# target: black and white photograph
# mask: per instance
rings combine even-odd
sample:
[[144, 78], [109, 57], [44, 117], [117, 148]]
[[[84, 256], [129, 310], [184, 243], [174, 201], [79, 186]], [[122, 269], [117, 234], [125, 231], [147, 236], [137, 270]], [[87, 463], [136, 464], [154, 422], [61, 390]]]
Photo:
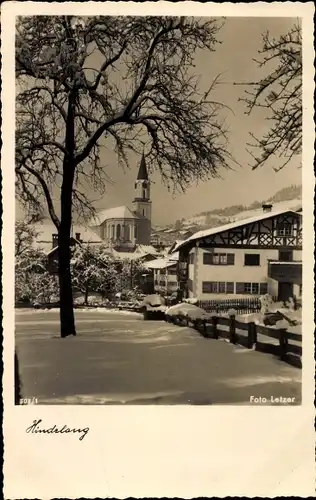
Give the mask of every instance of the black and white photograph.
[[304, 388], [303, 337], [313, 335], [303, 320], [307, 299], [313, 304], [312, 288], [303, 277], [303, 255], [313, 227], [306, 222], [313, 209], [312, 198], [306, 200], [304, 182], [314, 185], [312, 153], [309, 165], [304, 161], [304, 89], [314, 89], [313, 78], [304, 81], [304, 24], [299, 5], [293, 15], [256, 14], [254, 7], [247, 15], [213, 15], [210, 7], [202, 14], [183, 15], [180, 2], [164, 12], [142, 11], [142, 3], [129, 15], [121, 9], [109, 15], [95, 3], [91, 11], [74, 9], [46, 14], [40, 2], [32, 14], [15, 13], [14, 58], [15, 75], [14, 168], [11, 197], [15, 213], [10, 222], [14, 230], [14, 278], [11, 282], [14, 324], [12, 395], [15, 407], [26, 406], [35, 411], [26, 430], [29, 439], [47, 439], [46, 434], [73, 433], [77, 442], [89, 440], [89, 428], [42, 418], [42, 407], [70, 406], [209, 407], [245, 406], [255, 408], [302, 407]]

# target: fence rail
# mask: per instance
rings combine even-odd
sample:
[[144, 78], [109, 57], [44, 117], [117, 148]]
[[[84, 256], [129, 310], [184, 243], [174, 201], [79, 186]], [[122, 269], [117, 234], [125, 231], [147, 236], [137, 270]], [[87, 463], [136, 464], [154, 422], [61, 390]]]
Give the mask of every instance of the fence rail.
[[260, 300], [256, 297], [257, 298], [237, 299], [230, 299], [220, 300], [222, 299], [204, 300], [198, 301], [197, 305], [208, 312], [226, 312], [230, 309], [234, 309], [238, 312], [249, 313], [259, 312], [261, 307]]
[[[236, 320], [235, 316], [226, 317], [222, 317], [214, 315], [208, 319], [201, 319], [195, 320], [179, 315], [172, 318], [173, 322], [180, 325], [192, 326], [205, 337], [214, 339], [227, 338], [232, 344], [240, 344], [250, 349], [254, 348], [259, 351], [267, 352], [278, 356], [282, 361], [286, 361], [300, 368], [302, 367], [301, 361], [302, 351], [302, 335], [297, 333], [291, 332], [284, 328], [278, 329], [274, 327], [269, 327], [258, 325], [253, 322], [246, 323]], [[269, 342], [269, 338], [278, 342]], [[296, 342], [291, 344], [289, 341]]]

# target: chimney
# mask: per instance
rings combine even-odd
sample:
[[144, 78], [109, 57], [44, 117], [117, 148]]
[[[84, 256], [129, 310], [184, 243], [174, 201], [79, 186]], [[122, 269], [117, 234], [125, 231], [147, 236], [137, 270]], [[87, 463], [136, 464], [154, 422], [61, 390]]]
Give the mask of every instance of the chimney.
[[81, 241], [80, 238], [80, 233], [75, 233], [75, 239], [80, 242]]
[[58, 234], [52, 234], [52, 249], [53, 249], [58, 246]]
[[263, 204], [262, 207], [264, 213], [266, 213], [271, 212], [273, 205], [271, 204]]

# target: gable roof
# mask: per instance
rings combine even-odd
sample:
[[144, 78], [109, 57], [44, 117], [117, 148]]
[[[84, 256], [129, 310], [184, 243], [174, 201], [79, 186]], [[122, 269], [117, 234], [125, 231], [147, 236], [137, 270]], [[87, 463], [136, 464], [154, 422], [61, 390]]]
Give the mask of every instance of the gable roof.
[[230, 223], [220, 226], [213, 227], [209, 229], [199, 231], [195, 233], [187, 239], [178, 245], [174, 249], [174, 251], [178, 251], [181, 248], [194, 241], [207, 237], [211, 236], [234, 229], [239, 227], [257, 222], [271, 218], [284, 213], [292, 213], [302, 217], [302, 213], [298, 213], [297, 211], [285, 209], [284, 208], [275, 211], [267, 212], [261, 212], [261, 214], [249, 218], [236, 220]]
[[115, 219], [139, 219], [127, 206], [123, 205], [118, 207], [111, 208], [99, 211], [93, 219], [89, 222], [89, 226], [99, 225], [103, 224], [106, 220]]

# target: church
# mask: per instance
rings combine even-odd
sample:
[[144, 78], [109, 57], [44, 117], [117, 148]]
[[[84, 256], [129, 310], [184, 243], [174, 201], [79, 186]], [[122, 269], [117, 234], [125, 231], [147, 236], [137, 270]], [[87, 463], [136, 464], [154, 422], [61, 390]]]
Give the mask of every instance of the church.
[[151, 245], [151, 221], [152, 203], [150, 199], [150, 182], [148, 175], [144, 154], [143, 153], [141, 160], [135, 185], [135, 195], [132, 210], [124, 205], [99, 211], [89, 224], [89, 228], [93, 231], [104, 241], [117, 251], [122, 252], [133, 251], [137, 245]]

